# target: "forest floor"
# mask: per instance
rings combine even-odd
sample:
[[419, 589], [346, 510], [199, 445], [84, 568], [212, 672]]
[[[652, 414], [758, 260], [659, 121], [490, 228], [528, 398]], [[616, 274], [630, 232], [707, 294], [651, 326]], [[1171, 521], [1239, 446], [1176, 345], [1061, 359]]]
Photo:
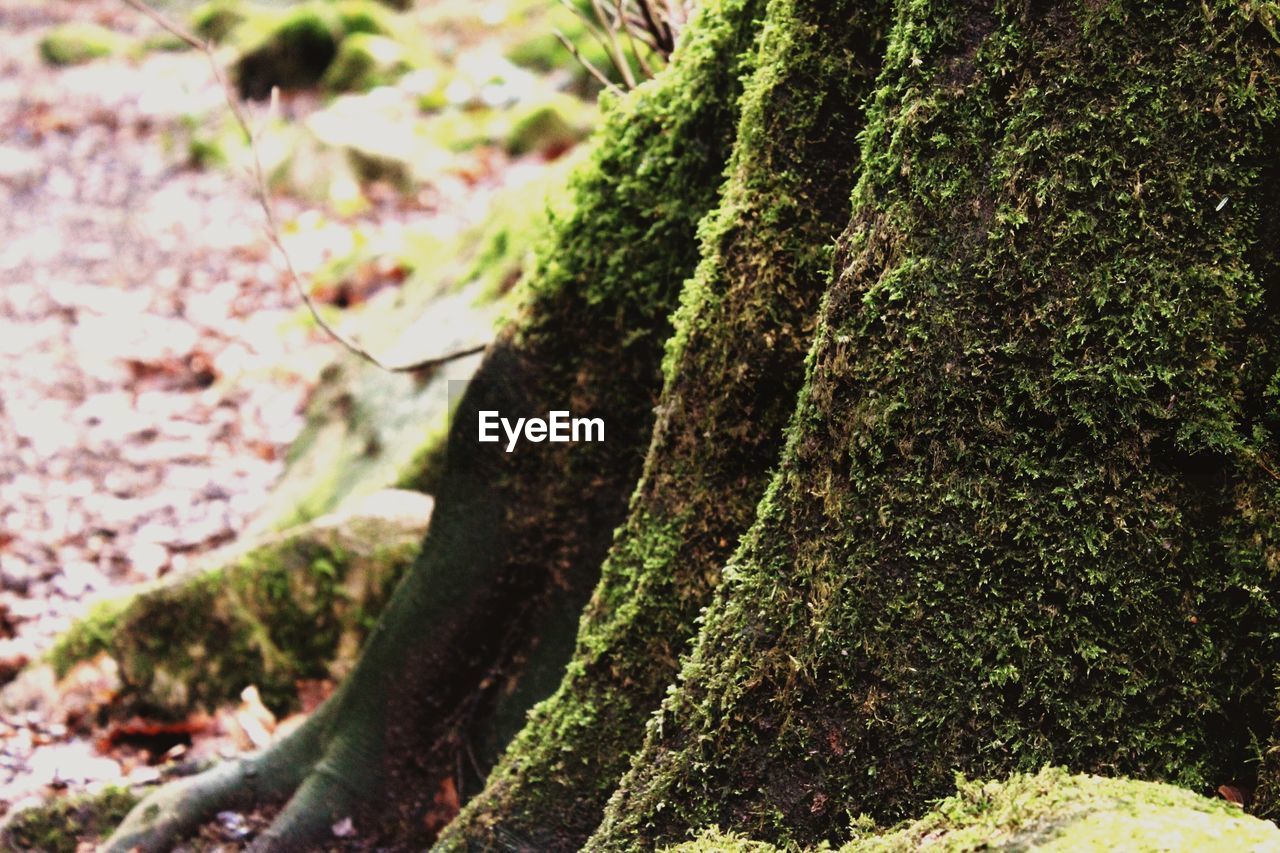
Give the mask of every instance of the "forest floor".
[[[271, 248], [251, 180], [232, 169], [196, 170], [175, 143], [192, 115], [222, 110], [224, 95], [200, 52], [156, 53], [57, 69], [41, 61], [37, 42], [50, 26], [67, 20], [92, 21], [122, 32], [144, 34], [155, 29], [118, 0], [0, 0], [0, 390], [0, 684], [11, 679], [93, 602], [179, 570], [236, 536], [258, 509], [282, 470], [282, 454], [299, 431], [308, 394], [338, 348], [300, 312], [295, 286]], [[275, 723], [250, 690], [241, 705], [196, 722], [179, 737], [156, 737], [155, 727], [107, 719], [115, 679], [109, 660], [78, 666], [24, 716], [0, 716], [0, 811], [51, 791], [78, 791], [105, 781], [143, 783], [158, 779], [157, 759], [225, 755], [257, 745], [253, 732]], [[414, 220], [459, 217], [486, 188], [455, 181], [426, 199], [371, 193], [372, 203], [334, 228], [385, 227]], [[326, 263], [335, 232], [302, 202], [282, 196], [274, 202], [288, 234], [289, 253], [304, 274]], [[286, 108], [302, 115], [313, 106], [304, 94]], [[267, 108], [250, 108], [255, 121]]]
[[[281, 469], [281, 453], [300, 429], [302, 405], [331, 345], [308, 327], [290, 322], [297, 299], [273, 258], [250, 184], [231, 172], [190, 170], [165, 149], [166, 132], [193, 110], [208, 110], [223, 99], [206, 60], [198, 54], [154, 54], [142, 62], [112, 61], [62, 69], [41, 63], [35, 43], [49, 25], [72, 16], [129, 29], [137, 15], [116, 2], [65, 4], [4, 0], [0, 4], [0, 210], [0, 536], [0, 675], [12, 677], [94, 600], [162, 576], [230, 539], [254, 512]], [[95, 781], [152, 778], [145, 756], [100, 749], [58, 719], [93, 717], [91, 706], [110, 700], [112, 673], [89, 665], [47, 699], [45, 712], [0, 721], [0, 802], [11, 804], [48, 788], [75, 788]]]

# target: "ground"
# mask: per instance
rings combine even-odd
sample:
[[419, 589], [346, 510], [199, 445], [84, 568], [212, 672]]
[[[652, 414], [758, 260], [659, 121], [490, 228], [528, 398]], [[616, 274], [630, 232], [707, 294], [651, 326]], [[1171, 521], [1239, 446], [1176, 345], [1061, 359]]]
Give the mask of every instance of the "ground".
[[[194, 51], [144, 51], [160, 31], [115, 0], [55, 2], [0, 0], [0, 123], [7, 129], [0, 146], [0, 424], [0, 683], [9, 681], [94, 603], [202, 565], [246, 528], [270, 529], [286, 518], [291, 494], [271, 500], [289, 447], [307, 423], [306, 407], [318, 382], [352, 360], [301, 311], [295, 289], [265, 235], [252, 184], [241, 171], [244, 155], [205, 57]], [[507, 186], [528, 185], [581, 137], [582, 106], [539, 138], [548, 110], [534, 95], [541, 78], [516, 76], [508, 92], [475, 89], [460, 75], [448, 97], [507, 98], [500, 109], [466, 112], [479, 127], [439, 124], [450, 149], [399, 184], [340, 174], [317, 190], [313, 173], [335, 162], [311, 149], [283, 159], [270, 147], [278, 140], [294, 140], [325, 105], [319, 93], [288, 94], [276, 119], [266, 103], [248, 104], [250, 120], [272, 128], [263, 143], [273, 165], [284, 164], [273, 199], [293, 261], [308, 279], [316, 272], [316, 298], [344, 309], [398, 288], [411, 271], [403, 246], [414, 241], [444, 246], [490, 221], [490, 201]], [[157, 733], [149, 722], [113, 719], [109, 707], [120, 685], [116, 663], [101, 658], [78, 664], [60, 684], [38, 678], [0, 720], [0, 810], [49, 791], [76, 792], [110, 779], [140, 785], [159, 779], [158, 759], [224, 754], [253, 746], [252, 720], [276, 726], [255, 692], [183, 729]], [[83, 64], [52, 65], [40, 41], [65, 22], [106, 27], [127, 51]], [[450, 35], [465, 61], [472, 33], [460, 29]], [[508, 267], [492, 262], [486, 272], [510, 278]], [[316, 695], [297, 700], [303, 710], [315, 704]], [[509, 280], [484, 284], [509, 290]]]

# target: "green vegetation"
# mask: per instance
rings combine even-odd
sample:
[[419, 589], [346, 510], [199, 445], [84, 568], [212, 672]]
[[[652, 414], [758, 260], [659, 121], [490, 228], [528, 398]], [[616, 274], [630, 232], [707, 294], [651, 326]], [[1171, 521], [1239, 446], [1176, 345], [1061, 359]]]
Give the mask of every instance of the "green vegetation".
[[228, 37], [237, 47], [239, 56], [234, 65], [234, 75], [242, 97], [264, 99], [276, 85], [283, 89], [309, 88], [319, 83], [339, 53], [339, 48], [345, 39], [356, 34], [392, 36], [403, 28], [394, 15], [375, 0], [312, 0], [280, 10], [267, 8], [258, 9], [235, 27]]
[[[1137, 781], [1070, 774], [1058, 768], [1048, 768], [1035, 775], [1017, 775], [1004, 782], [960, 782], [958, 793], [940, 802], [921, 819], [889, 830], [855, 831], [855, 839], [839, 848], [840, 853], [906, 853], [923, 849], [943, 853], [968, 853], [985, 850], [1036, 851], [1105, 851], [1121, 849], [1135, 853], [1163, 853], [1211, 850], [1265, 850], [1280, 847], [1280, 830], [1273, 824], [1245, 815], [1239, 807], [1167, 785]], [[667, 848], [674, 853], [772, 853], [780, 848], [713, 831], [694, 841]]]
[[[1280, 225], [1268, 213], [1280, 191], [1280, 53], [1274, 2], [956, 4], [933, 1], [706, 0], [668, 70], [623, 97], [606, 96], [599, 130], [550, 216], [496, 223], [478, 246], [418, 238], [417, 275], [389, 311], [352, 312], [356, 337], [437, 356], [505, 312], [508, 320], [483, 356], [462, 365], [466, 391], [442, 398], [443, 369], [385, 379], [345, 362], [329, 372], [264, 525], [299, 522], [375, 482], [413, 483], [439, 498], [431, 529], [344, 684], [305, 724], [267, 750], [159, 790], [129, 816], [107, 849], [163, 849], [232, 802], [287, 801], [258, 846], [294, 850], [330, 839], [334, 822], [353, 815], [389, 848], [591, 850], [663, 849], [720, 850], [1088, 849], [1125, 841], [1137, 850], [1228, 839], [1233, 846], [1274, 845], [1278, 831], [1204, 795], [1223, 785], [1257, 791], [1260, 811], [1277, 808], [1278, 506]], [[308, 4], [283, 14], [343, 88], [378, 90], [331, 99], [304, 130], [358, 179], [412, 190], [466, 153], [552, 156], [586, 129], [558, 94], [512, 110], [524, 73], [506, 64], [421, 62], [392, 85], [374, 83], [369, 55], [332, 71], [344, 40], [387, 48], [396, 35]], [[515, 418], [563, 407], [609, 419], [609, 441], [509, 454], [476, 445], [468, 429], [484, 409]], [[347, 551], [326, 550], [269, 577], [263, 607], [299, 597], [332, 601]], [[425, 13], [463, 42], [476, 14], [445, 0]], [[83, 631], [76, 654], [98, 649], [126, 617], [112, 608]], [[257, 650], [273, 627], [255, 611], [255, 624], [223, 644]], [[324, 616], [282, 607], [285, 634]], [[329, 653], [334, 626], [322, 622], [304, 639]], [[325, 272], [338, 281], [361, 262], [357, 251]], [[253, 48], [278, 59], [294, 34]], [[441, 836], [447, 804], [467, 804]]]
[[41, 805], [20, 810], [9, 816], [0, 831], [0, 846], [13, 851], [31, 851], [41, 853], [76, 853], [84, 844], [97, 842], [111, 830], [138, 801], [138, 796], [122, 788], [109, 787], [96, 794], [54, 798]]
[[[174, 577], [128, 599], [104, 603], [63, 637], [48, 656], [60, 677], [75, 663], [105, 651], [119, 664], [123, 704], [164, 718], [183, 719], [194, 709], [210, 710], [235, 699], [246, 686], [257, 686], [266, 705], [279, 714], [295, 707], [298, 680], [340, 677], [349, 668], [374, 619], [399, 578], [417, 553], [427, 517], [348, 516], [328, 519], [280, 536], [218, 566]], [[406, 497], [399, 501], [412, 508], [420, 505]]]
[[[502, 843], [494, 825], [539, 849], [578, 849], [599, 823], [605, 803], [641, 742], [645, 720], [676, 672], [676, 664], [717, 581], [719, 568], [749, 524], [766, 485], [801, 377], [812, 316], [829, 282], [830, 247], [853, 185], [857, 161], [845, 155], [844, 143], [862, 128], [862, 103], [871, 86], [887, 5], [857, 10], [844, 3], [776, 3], [762, 36], [755, 73], [746, 86], [735, 149], [718, 209], [700, 225], [703, 261], [684, 289], [666, 355], [666, 381], [643, 478], [632, 500], [629, 522], [619, 530], [579, 632], [577, 652], [556, 695], [538, 707], [478, 797], [447, 830], [441, 849], [486, 848]], [[820, 97], [792, 96], [828, 73], [844, 81]], [[777, 170], [779, 160], [795, 164], [791, 170]]]
[[412, 68], [406, 49], [399, 42], [385, 36], [365, 33], [355, 33], [343, 39], [338, 46], [336, 56], [319, 80], [320, 85], [326, 89], [337, 92], [363, 91], [392, 83]]
[[209, 42], [220, 43], [227, 39], [235, 29], [247, 19], [250, 13], [248, 4], [242, 0], [209, 0], [194, 9], [189, 17], [192, 33]]
[[107, 28], [91, 23], [68, 23], [52, 28], [39, 42], [40, 55], [46, 63], [56, 66], [66, 66], [83, 64], [98, 59], [120, 54], [127, 49], [129, 42], [127, 38]]
[[782, 464], [702, 623], [694, 650], [609, 806], [592, 848], [627, 849], [682, 840], [689, 827], [720, 825], [778, 844], [840, 840], [852, 809], [884, 822], [918, 814], [952, 787], [953, 773], [995, 778], [1049, 764], [1172, 782], [1203, 793], [1251, 776], [1272, 725], [1277, 483], [1256, 460], [1275, 456], [1275, 257], [1253, 250], [1275, 232], [1263, 214], [1274, 194], [1280, 71], [1274, 38], [1239, 15], [1235, 4], [1084, 4], [1044, 15], [915, 2], [900, 4], [862, 142], [863, 169]]

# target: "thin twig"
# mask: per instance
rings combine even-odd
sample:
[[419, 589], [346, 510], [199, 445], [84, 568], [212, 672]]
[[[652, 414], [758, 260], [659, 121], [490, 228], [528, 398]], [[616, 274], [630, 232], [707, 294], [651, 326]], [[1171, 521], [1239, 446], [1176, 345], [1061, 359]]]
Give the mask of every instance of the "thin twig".
[[608, 35], [608, 42], [604, 47], [609, 53], [612, 62], [629, 89], [635, 88], [637, 84], [634, 74], [618, 39], [618, 30], [622, 25], [622, 21], [618, 19], [608, 20], [609, 16], [600, 0], [591, 0], [596, 17]]
[[620, 22], [629, 44], [633, 55], [643, 74], [648, 78], [653, 78], [654, 70], [647, 62], [640, 50], [632, 27], [627, 24], [624, 6], [625, 0], [616, 0], [616, 19]]
[[615, 84], [580, 52], [576, 44], [557, 28], [553, 33], [582, 67], [607, 89], [617, 95], [623, 94], [622, 90]]
[[[626, 63], [620, 63], [611, 44], [616, 38], [609, 28], [607, 23], [600, 18], [598, 6], [594, 6], [597, 18], [600, 22], [599, 26], [583, 11], [577, 7], [569, 0], [558, 0], [561, 4], [578, 18], [590, 36], [600, 44], [611, 64], [622, 78], [628, 89], [634, 88], [634, 82], [622, 66]], [[575, 58], [586, 67], [586, 60], [576, 48], [570, 48]], [[563, 40], [563, 35], [556, 31], [558, 36]]]
[[[252, 173], [257, 199], [264, 215], [268, 240], [283, 259], [288, 278], [313, 319], [322, 330], [351, 353], [385, 371], [396, 373], [412, 373], [426, 370], [484, 351], [488, 345], [477, 345], [457, 350], [429, 359], [403, 364], [387, 363], [332, 326], [323, 316], [303, 283], [281, 238], [277, 219], [271, 202], [268, 183], [260, 154], [258, 138], [236, 94], [231, 87], [210, 43], [201, 39], [141, 0], [122, 0], [125, 4], [146, 16], [166, 31], [205, 54], [217, 83], [222, 89], [230, 112], [249, 145], [252, 158]], [[278, 104], [279, 90], [272, 87], [272, 109]]]

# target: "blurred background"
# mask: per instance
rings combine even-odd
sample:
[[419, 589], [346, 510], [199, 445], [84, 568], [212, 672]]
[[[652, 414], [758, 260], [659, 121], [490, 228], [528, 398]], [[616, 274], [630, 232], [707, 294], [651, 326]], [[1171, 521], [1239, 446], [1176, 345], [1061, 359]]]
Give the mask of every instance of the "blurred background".
[[[566, 178], [599, 116], [598, 93], [635, 85], [661, 65], [685, 11], [668, 3], [660, 27], [632, 36], [611, 8], [542, 0], [354, 0], [158, 2], [153, 7], [210, 49], [201, 51], [121, 0], [0, 0], [0, 703], [0, 802], [11, 846], [75, 850], [103, 812], [127, 808], [145, 786], [267, 742], [322, 700], [349, 663], [399, 571], [411, 561], [430, 512], [436, 452], [448, 419], [448, 381], [468, 378], [480, 356], [450, 357], [483, 346], [511, 309], [523, 268], [565, 193]], [[319, 326], [299, 297], [298, 282], [330, 325], [386, 362], [428, 368], [388, 373], [345, 349]], [[59, 804], [62, 830], [13, 817], [35, 802]], [[253, 815], [228, 815], [213, 845], [247, 837]], [[260, 201], [258, 173], [278, 224], [269, 232]], [[248, 140], [227, 99], [235, 98], [254, 140]]]

